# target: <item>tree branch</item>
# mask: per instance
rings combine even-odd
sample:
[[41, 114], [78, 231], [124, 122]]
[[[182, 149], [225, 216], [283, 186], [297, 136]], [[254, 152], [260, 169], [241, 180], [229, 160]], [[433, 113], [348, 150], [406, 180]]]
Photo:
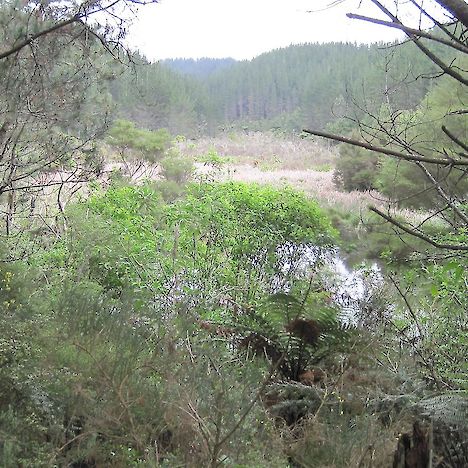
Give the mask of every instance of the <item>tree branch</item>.
[[4, 52], [0, 53], [0, 60], [13, 55], [18, 52], [23, 48], [27, 46], [37, 39], [41, 37], [64, 27], [70, 24], [81, 21], [81, 16], [77, 14], [70, 18], [57, 23], [43, 30], [29, 36], [25, 39], [12, 48]]
[[442, 188], [438, 181], [434, 177], [426, 168], [423, 163], [417, 162], [416, 165], [421, 168], [421, 169], [434, 186], [438, 193], [443, 198], [453, 211], [465, 224], [468, 228], [468, 217], [463, 211], [459, 209], [454, 201], [450, 197]]
[[411, 154], [407, 154], [387, 148], [375, 146], [361, 141], [321, 131], [304, 129], [303, 132], [313, 135], [326, 138], [364, 148], [368, 150], [405, 160], [423, 162], [431, 164], [437, 164], [447, 166], [468, 166], [468, 161], [460, 161], [449, 158], [444, 159], [442, 158], [433, 158]]
[[398, 221], [392, 217], [384, 213], [378, 209], [370, 205], [369, 210], [375, 213], [393, 225], [405, 232], [424, 241], [437, 248], [442, 249], [460, 251], [468, 251], [468, 245], [443, 244], [436, 241], [422, 233], [414, 229], [408, 227]]
[[[450, 139], [463, 149], [468, 152], [468, 145], [463, 142], [454, 135], [448, 130], [446, 126], [442, 125], [441, 129]], [[466, 157], [465, 155], [462, 156]]]
[[435, 0], [440, 5], [457, 19], [462, 22], [464, 26], [468, 28], [468, 4], [463, 0]]
[[[451, 76], [458, 81], [465, 85], [468, 85], [468, 80], [466, 79], [447, 65], [432, 52], [422, 44], [420, 42], [418, 36], [411, 33], [405, 31], [408, 36], [421, 51], [434, 63], [445, 73]], [[376, 0], [371, 0], [381, 11], [391, 19], [393, 23], [403, 26], [400, 20], [389, 11], [380, 1]]]
[[468, 53], [468, 47], [464, 46], [463, 44], [455, 43], [446, 39], [435, 36], [427, 32], [421, 30], [408, 27], [400, 23], [393, 22], [381, 20], [357, 14], [351, 13], [345, 15], [351, 19], [355, 19], [364, 21], [392, 28], [399, 29], [403, 31], [408, 35], [412, 35], [426, 38], [431, 40], [445, 45], [451, 47], [464, 53]]
[[[112, 0], [111, 3], [105, 5], [101, 5], [93, 9], [96, 5], [91, 1], [85, 2], [78, 7], [78, 11], [69, 18], [58, 22], [43, 30], [28, 36], [10, 49], [0, 53], [0, 60], [13, 55], [39, 38], [73, 23], [80, 23], [91, 31], [91, 29], [83, 22], [92, 15], [98, 13], [107, 11], [122, 1], [123, 0]], [[156, 3], [160, 0], [127, 0], [126, 4], [130, 3], [143, 6], [152, 3]]]
[[465, 45], [461, 40], [457, 37], [443, 24], [438, 21], [430, 14], [423, 8], [423, 6], [417, 3], [416, 0], [410, 0], [410, 1], [416, 8], [420, 10], [421, 13], [429, 19], [436, 25], [449, 37], [454, 41], [458, 43], [458, 44]]

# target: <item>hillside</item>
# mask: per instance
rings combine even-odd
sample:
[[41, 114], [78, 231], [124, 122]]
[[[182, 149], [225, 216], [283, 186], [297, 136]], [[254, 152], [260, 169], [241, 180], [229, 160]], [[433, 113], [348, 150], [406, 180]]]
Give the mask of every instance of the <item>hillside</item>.
[[170, 131], [194, 136], [202, 134], [216, 134], [220, 129], [233, 128], [265, 131], [276, 127], [286, 131], [297, 131], [306, 127], [322, 129], [346, 116], [361, 117], [367, 112], [377, 112], [383, 103], [402, 109], [412, 108], [419, 103], [430, 85], [430, 80], [419, 80], [420, 76], [434, 74], [435, 66], [417, 51], [416, 47], [409, 43], [397, 48], [336, 43], [295, 45], [263, 54], [249, 61], [236, 62], [230, 59], [180, 59], [138, 67], [135, 75], [129, 71], [118, 77], [112, 88], [120, 115], [148, 128], [167, 127]]
[[177, 59], [167, 59], [159, 62], [171, 69], [182, 74], [195, 76], [204, 78], [215, 72], [225, 69], [236, 63], [236, 61], [232, 58], [215, 59], [213, 58], [187, 59], [179, 58]]

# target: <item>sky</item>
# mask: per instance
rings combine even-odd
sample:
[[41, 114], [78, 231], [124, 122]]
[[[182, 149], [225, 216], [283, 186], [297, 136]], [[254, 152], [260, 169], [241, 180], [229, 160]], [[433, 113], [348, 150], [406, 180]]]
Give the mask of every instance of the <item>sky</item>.
[[367, 0], [359, 8], [360, 0], [345, 0], [330, 8], [326, 8], [335, 0], [161, 0], [159, 4], [147, 5], [141, 8], [130, 32], [128, 39], [132, 47], [138, 49], [151, 61], [155, 61], [167, 58], [198, 58], [205, 57], [218, 58], [231, 57], [239, 60], [252, 58], [268, 51], [293, 44], [319, 42], [347, 41], [361, 43], [367, 43], [379, 41], [390, 41], [403, 35], [396, 30], [356, 20], [351, 20], [346, 17], [346, 12], [357, 12], [364, 15], [383, 18], [380, 12]]

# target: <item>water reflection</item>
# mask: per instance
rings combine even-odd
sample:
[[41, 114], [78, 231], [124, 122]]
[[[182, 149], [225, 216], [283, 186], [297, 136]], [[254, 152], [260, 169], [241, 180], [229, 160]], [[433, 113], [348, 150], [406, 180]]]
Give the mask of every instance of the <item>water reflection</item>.
[[343, 322], [352, 325], [357, 325], [365, 319], [366, 308], [372, 301], [373, 296], [383, 286], [383, 277], [381, 269], [375, 261], [369, 265], [362, 265], [351, 269], [345, 262], [339, 249], [293, 244], [284, 244], [278, 248], [277, 254], [278, 258], [278, 271], [271, 284], [271, 292], [289, 292], [294, 280], [307, 278], [313, 273], [317, 275], [325, 290], [329, 292], [332, 300], [341, 310], [341, 318]]

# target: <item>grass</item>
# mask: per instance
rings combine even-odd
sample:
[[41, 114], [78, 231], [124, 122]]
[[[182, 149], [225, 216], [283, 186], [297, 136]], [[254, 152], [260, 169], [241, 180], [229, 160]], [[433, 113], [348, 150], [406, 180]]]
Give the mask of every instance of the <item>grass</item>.
[[252, 182], [277, 186], [288, 185], [292, 186], [305, 192], [320, 203], [331, 207], [336, 206], [359, 211], [361, 207], [371, 204], [381, 204], [382, 196], [377, 192], [361, 192], [357, 191], [349, 192], [343, 192], [337, 189], [333, 182], [333, 175], [331, 171], [324, 172], [316, 170], [297, 170], [285, 169], [263, 170], [258, 167], [253, 167], [246, 165], [233, 166], [224, 171], [222, 178], [228, 180]]
[[331, 169], [338, 155], [333, 147], [328, 147], [324, 144], [311, 139], [303, 139], [298, 136], [292, 136], [288, 138], [278, 136], [270, 132], [262, 133], [256, 132], [241, 134], [228, 134], [213, 138], [204, 137], [196, 141], [186, 141], [178, 142], [178, 148], [182, 154], [196, 158], [210, 153], [214, 153], [222, 157], [228, 157], [236, 165], [247, 165], [268, 169], [303, 170], [313, 169], [322, 171], [327, 167]]
[[[337, 153], [334, 148], [312, 139], [303, 139], [298, 136], [286, 138], [270, 133], [253, 132], [242, 134], [227, 134], [214, 138], [205, 137], [195, 141], [186, 140], [176, 143], [182, 155], [201, 161], [209, 155], [224, 160], [223, 169], [216, 177], [225, 180], [252, 182], [277, 186], [289, 185], [302, 190], [321, 203], [328, 206], [339, 206], [345, 209], [359, 210], [364, 206], [370, 204], [380, 205], [379, 200], [383, 198], [376, 192], [342, 192], [335, 187], [332, 179]], [[206, 174], [207, 167], [198, 170]]]
[[212, 167], [218, 169], [212, 172], [212, 179], [241, 181], [272, 185], [276, 186], [289, 185], [305, 192], [325, 207], [345, 211], [351, 211], [361, 217], [366, 217], [367, 206], [372, 205], [392, 214], [414, 223], [423, 222], [428, 213], [413, 210], [401, 209], [387, 200], [383, 195], [376, 191], [363, 192], [359, 191], [345, 192], [338, 189], [333, 182], [333, 172], [337, 156], [336, 148], [323, 142], [311, 139], [303, 139], [298, 136], [278, 136], [271, 132], [264, 133], [254, 132], [250, 133], [231, 133], [213, 138], [206, 137], [195, 141], [181, 141], [176, 144], [182, 155], [198, 160], [197, 173], [205, 177]]
[[[333, 171], [337, 155], [334, 148], [312, 139], [302, 139], [298, 136], [283, 137], [270, 133], [256, 133], [227, 134], [214, 138], [205, 137], [195, 141], [181, 140], [175, 142], [176, 150], [183, 156], [194, 161], [196, 172], [196, 177], [202, 180], [233, 180], [280, 186], [288, 185], [303, 191], [316, 200], [324, 207], [344, 212], [351, 212], [360, 218], [364, 217], [367, 205], [373, 205], [385, 211], [389, 209], [393, 215], [398, 215], [414, 223], [422, 222], [428, 214], [407, 210], [400, 210], [393, 206], [379, 193], [375, 191], [361, 192], [357, 191], [347, 192], [339, 191], [333, 181]], [[44, 186], [35, 194], [38, 200], [33, 211], [26, 205], [15, 216], [15, 224], [31, 223], [48, 226], [54, 233], [55, 217], [59, 211], [58, 193], [63, 207], [80, 196], [86, 198], [89, 192], [89, 185], [85, 181], [73, 184], [66, 184], [61, 190], [60, 185]], [[100, 148], [103, 165], [103, 171], [96, 183], [107, 186], [114, 170], [124, 170], [135, 184], [146, 180], [161, 180], [160, 169], [157, 164], [131, 160], [125, 164], [116, 152], [104, 143]], [[58, 171], [37, 176], [41, 184], [66, 180], [68, 173]]]

